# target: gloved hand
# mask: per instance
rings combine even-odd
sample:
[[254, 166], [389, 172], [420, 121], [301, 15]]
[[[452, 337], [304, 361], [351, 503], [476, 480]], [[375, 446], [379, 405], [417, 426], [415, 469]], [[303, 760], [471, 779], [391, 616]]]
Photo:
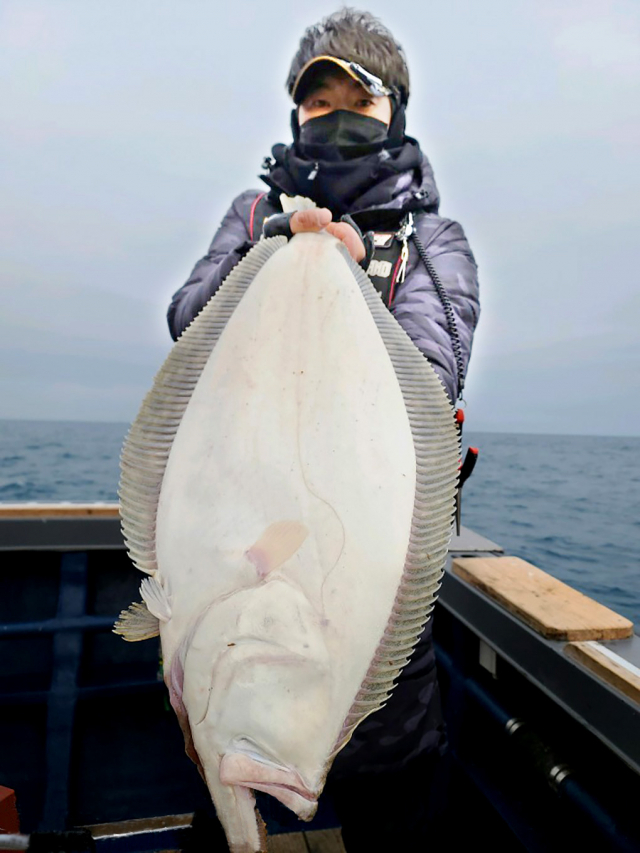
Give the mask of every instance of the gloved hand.
[[357, 262], [366, 270], [373, 254], [373, 237], [370, 231], [364, 236], [352, 218], [348, 215], [343, 216], [339, 222], [333, 222], [331, 212], [325, 208], [313, 208], [307, 210], [272, 215], [266, 219], [263, 225], [263, 235], [267, 237], [282, 235], [288, 238], [297, 233], [308, 232], [317, 232], [324, 229], [343, 242], [353, 259]]

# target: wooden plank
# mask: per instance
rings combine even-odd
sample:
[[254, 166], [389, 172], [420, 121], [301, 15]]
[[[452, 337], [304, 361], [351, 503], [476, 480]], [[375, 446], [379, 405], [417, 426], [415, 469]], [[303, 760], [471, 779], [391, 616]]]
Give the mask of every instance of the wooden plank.
[[116, 822], [86, 825], [80, 828], [89, 830], [94, 838], [124, 836], [161, 829], [190, 827], [193, 819], [193, 813], [186, 813], [177, 815], [168, 815], [148, 818], [130, 819]]
[[611, 650], [595, 642], [577, 642], [567, 644], [564, 650], [567, 655], [587, 668], [604, 681], [617, 689], [640, 706], [640, 669], [627, 661]]
[[308, 847], [303, 833], [284, 833], [276, 835], [269, 836], [267, 842], [267, 848], [270, 853], [308, 853]]
[[320, 830], [305, 833], [306, 840], [308, 845], [309, 853], [347, 853], [342, 840], [341, 830], [337, 828], [335, 829]]
[[600, 604], [520, 558], [506, 557], [486, 557], [458, 558], [453, 560], [452, 568], [455, 574], [497, 602], [545, 637], [551, 639], [573, 641], [619, 639], [633, 636], [633, 624], [629, 620]]
[[0, 504], [0, 519], [7, 518], [76, 518], [83, 517], [106, 518], [118, 517], [119, 513], [118, 503], [53, 503], [49, 504], [35, 503], [11, 504]]

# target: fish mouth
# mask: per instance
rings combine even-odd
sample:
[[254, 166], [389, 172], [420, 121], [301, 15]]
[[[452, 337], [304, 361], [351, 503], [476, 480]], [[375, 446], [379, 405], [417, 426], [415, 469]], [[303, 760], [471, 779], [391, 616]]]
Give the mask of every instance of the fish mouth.
[[223, 756], [220, 765], [220, 779], [223, 784], [248, 788], [270, 794], [290, 809], [300, 818], [306, 821], [311, 820], [317, 809], [317, 800], [318, 794], [310, 790], [304, 783], [299, 773], [288, 768], [270, 763], [240, 752], [231, 752]]

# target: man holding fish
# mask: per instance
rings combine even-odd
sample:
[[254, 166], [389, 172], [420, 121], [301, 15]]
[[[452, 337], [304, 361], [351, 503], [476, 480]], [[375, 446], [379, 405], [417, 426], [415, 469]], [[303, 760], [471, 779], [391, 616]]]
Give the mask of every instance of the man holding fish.
[[[393, 316], [436, 371], [453, 403], [461, 394], [479, 309], [476, 264], [460, 225], [438, 215], [439, 197], [430, 164], [415, 140], [405, 134], [405, 111], [409, 96], [409, 76], [404, 54], [388, 30], [369, 13], [344, 8], [306, 31], [291, 66], [286, 85], [295, 105], [292, 115], [293, 143], [275, 145], [264, 164], [267, 192], [248, 190], [236, 198], [221, 224], [206, 255], [196, 265], [186, 284], [174, 296], [167, 316], [172, 336], [176, 340], [205, 306], [240, 260], [264, 237], [326, 231], [342, 242], [355, 262], [365, 270]], [[325, 789], [340, 818], [347, 851], [426, 849], [434, 844], [439, 804], [433, 790], [446, 749], [429, 622], [388, 703], [361, 724], [334, 761]], [[283, 213], [281, 195], [311, 199], [317, 207]]]

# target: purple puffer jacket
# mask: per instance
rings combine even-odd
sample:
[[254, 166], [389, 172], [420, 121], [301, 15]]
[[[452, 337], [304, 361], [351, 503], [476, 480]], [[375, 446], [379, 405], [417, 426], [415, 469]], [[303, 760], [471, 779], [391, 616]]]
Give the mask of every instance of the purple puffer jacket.
[[[390, 230], [389, 216], [397, 213], [397, 222], [406, 210], [413, 209], [418, 233], [452, 304], [461, 345], [465, 372], [479, 313], [477, 270], [473, 256], [460, 224], [437, 215], [439, 198], [430, 164], [423, 154], [420, 167], [393, 177], [370, 189], [359, 199], [350, 212], [363, 230]], [[207, 253], [196, 265], [185, 285], [174, 295], [168, 314], [169, 327], [174, 340], [180, 335], [217, 290], [224, 279], [260, 235], [250, 233], [252, 207], [261, 193], [257, 190], [248, 190], [235, 199], [215, 235]], [[414, 245], [410, 241], [410, 257], [405, 281], [398, 286], [392, 306], [394, 316], [439, 374], [453, 402], [458, 396], [456, 362], [442, 304]], [[376, 229], [377, 217], [382, 225]]]
[[[439, 198], [430, 164], [424, 155], [415, 159], [419, 167], [387, 177], [364, 193], [351, 208], [351, 214], [362, 229], [386, 232], [397, 229], [405, 211], [413, 210], [418, 233], [452, 304], [461, 345], [465, 373], [479, 312], [478, 289], [475, 261], [460, 225], [437, 215]], [[393, 772], [420, 755], [443, 750], [446, 743], [441, 714], [430, 619], [407, 667], [403, 671], [386, 706], [365, 720], [335, 760], [329, 778], [338, 778], [361, 773]], [[187, 282], [174, 296], [167, 316], [172, 336], [176, 339], [206, 304], [229, 273], [260, 235], [251, 231], [251, 223], [255, 218], [255, 230], [260, 229], [255, 207], [260, 191], [248, 190], [236, 198], [215, 235], [208, 252], [196, 265]], [[458, 397], [456, 362], [442, 304], [412, 241], [405, 281], [398, 285], [392, 305], [393, 314], [420, 350], [424, 353], [440, 376], [452, 401]], [[278, 209], [277, 196], [273, 191], [270, 197], [273, 211]]]

